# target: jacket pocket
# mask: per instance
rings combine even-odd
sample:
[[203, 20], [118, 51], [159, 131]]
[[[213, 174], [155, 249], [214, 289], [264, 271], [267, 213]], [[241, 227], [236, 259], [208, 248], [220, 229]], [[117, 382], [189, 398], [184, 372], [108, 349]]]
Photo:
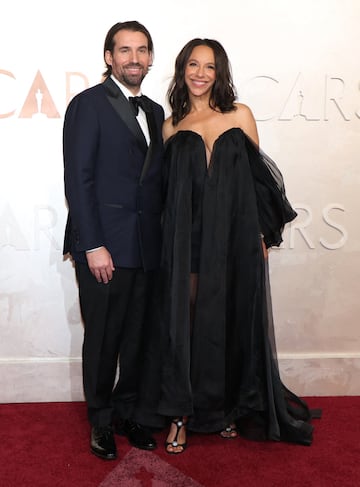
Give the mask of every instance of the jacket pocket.
[[124, 208], [124, 206], [120, 204], [115, 204], [107, 203], [102, 204], [107, 207], [115, 208], [119, 208], [120, 209]]

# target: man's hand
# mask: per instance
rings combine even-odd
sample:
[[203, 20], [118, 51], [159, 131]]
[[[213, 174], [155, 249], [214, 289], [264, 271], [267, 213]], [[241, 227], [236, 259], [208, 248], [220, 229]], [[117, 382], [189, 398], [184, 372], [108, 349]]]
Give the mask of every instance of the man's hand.
[[99, 283], [102, 282], [106, 284], [112, 279], [113, 272], [115, 269], [112, 259], [111, 255], [105, 247], [101, 247], [97, 249], [86, 253], [87, 260], [89, 268], [91, 272]]

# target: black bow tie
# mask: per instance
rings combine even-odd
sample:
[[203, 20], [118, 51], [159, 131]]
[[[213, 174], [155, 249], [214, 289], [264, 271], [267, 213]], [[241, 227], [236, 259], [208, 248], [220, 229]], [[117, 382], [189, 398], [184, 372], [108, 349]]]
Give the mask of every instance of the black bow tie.
[[150, 104], [146, 97], [142, 96], [136, 96], [134, 97], [129, 97], [129, 101], [133, 108], [136, 116], [138, 115], [139, 107], [141, 107], [142, 108], [144, 112], [150, 112], [151, 110]]

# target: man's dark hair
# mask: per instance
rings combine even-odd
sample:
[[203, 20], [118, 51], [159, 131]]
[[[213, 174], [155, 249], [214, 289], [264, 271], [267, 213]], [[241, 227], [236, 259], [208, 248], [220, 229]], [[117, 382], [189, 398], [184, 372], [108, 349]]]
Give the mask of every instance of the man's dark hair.
[[106, 69], [103, 74], [105, 78], [109, 77], [112, 73], [112, 67], [106, 63], [105, 56], [106, 51], [113, 53], [114, 46], [115, 44], [114, 37], [119, 31], [123, 30], [127, 30], [135, 32], [139, 32], [143, 33], [146, 37], [148, 42], [148, 50], [150, 54], [153, 54], [153, 42], [150, 34], [148, 30], [142, 24], [137, 21], [127, 21], [125, 22], [119, 22], [113, 25], [109, 30], [106, 36], [104, 44], [104, 58], [106, 66]]
[[209, 103], [210, 107], [224, 113], [235, 110], [234, 103], [236, 97], [232, 77], [230, 65], [226, 52], [221, 44], [217, 40], [195, 38], [187, 43], [180, 52], [177, 57], [175, 63], [175, 72], [167, 93], [170, 106], [172, 110], [172, 121], [173, 125], [177, 125], [190, 111], [191, 107], [189, 101], [188, 89], [185, 83], [185, 71], [187, 63], [194, 48], [200, 46], [207, 46], [213, 50], [215, 59], [215, 66], [216, 80], [212, 88]]

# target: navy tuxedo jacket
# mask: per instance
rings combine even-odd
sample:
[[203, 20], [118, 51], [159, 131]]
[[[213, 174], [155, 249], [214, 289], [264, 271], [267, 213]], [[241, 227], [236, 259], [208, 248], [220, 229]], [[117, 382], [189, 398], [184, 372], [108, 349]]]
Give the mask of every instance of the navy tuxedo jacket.
[[148, 99], [151, 109], [148, 120], [152, 140], [149, 148], [134, 113], [127, 99], [113, 81], [109, 77], [105, 82], [88, 89], [79, 94], [70, 102], [65, 115], [63, 138], [65, 193], [69, 209], [64, 242], [64, 254], [70, 252], [75, 261], [86, 262], [85, 251], [104, 245], [109, 250], [115, 266], [131, 268], [142, 267], [146, 270], [155, 269], [159, 264], [161, 246], [162, 174], [163, 146], [161, 132], [164, 116], [164, 112], [161, 106]]

